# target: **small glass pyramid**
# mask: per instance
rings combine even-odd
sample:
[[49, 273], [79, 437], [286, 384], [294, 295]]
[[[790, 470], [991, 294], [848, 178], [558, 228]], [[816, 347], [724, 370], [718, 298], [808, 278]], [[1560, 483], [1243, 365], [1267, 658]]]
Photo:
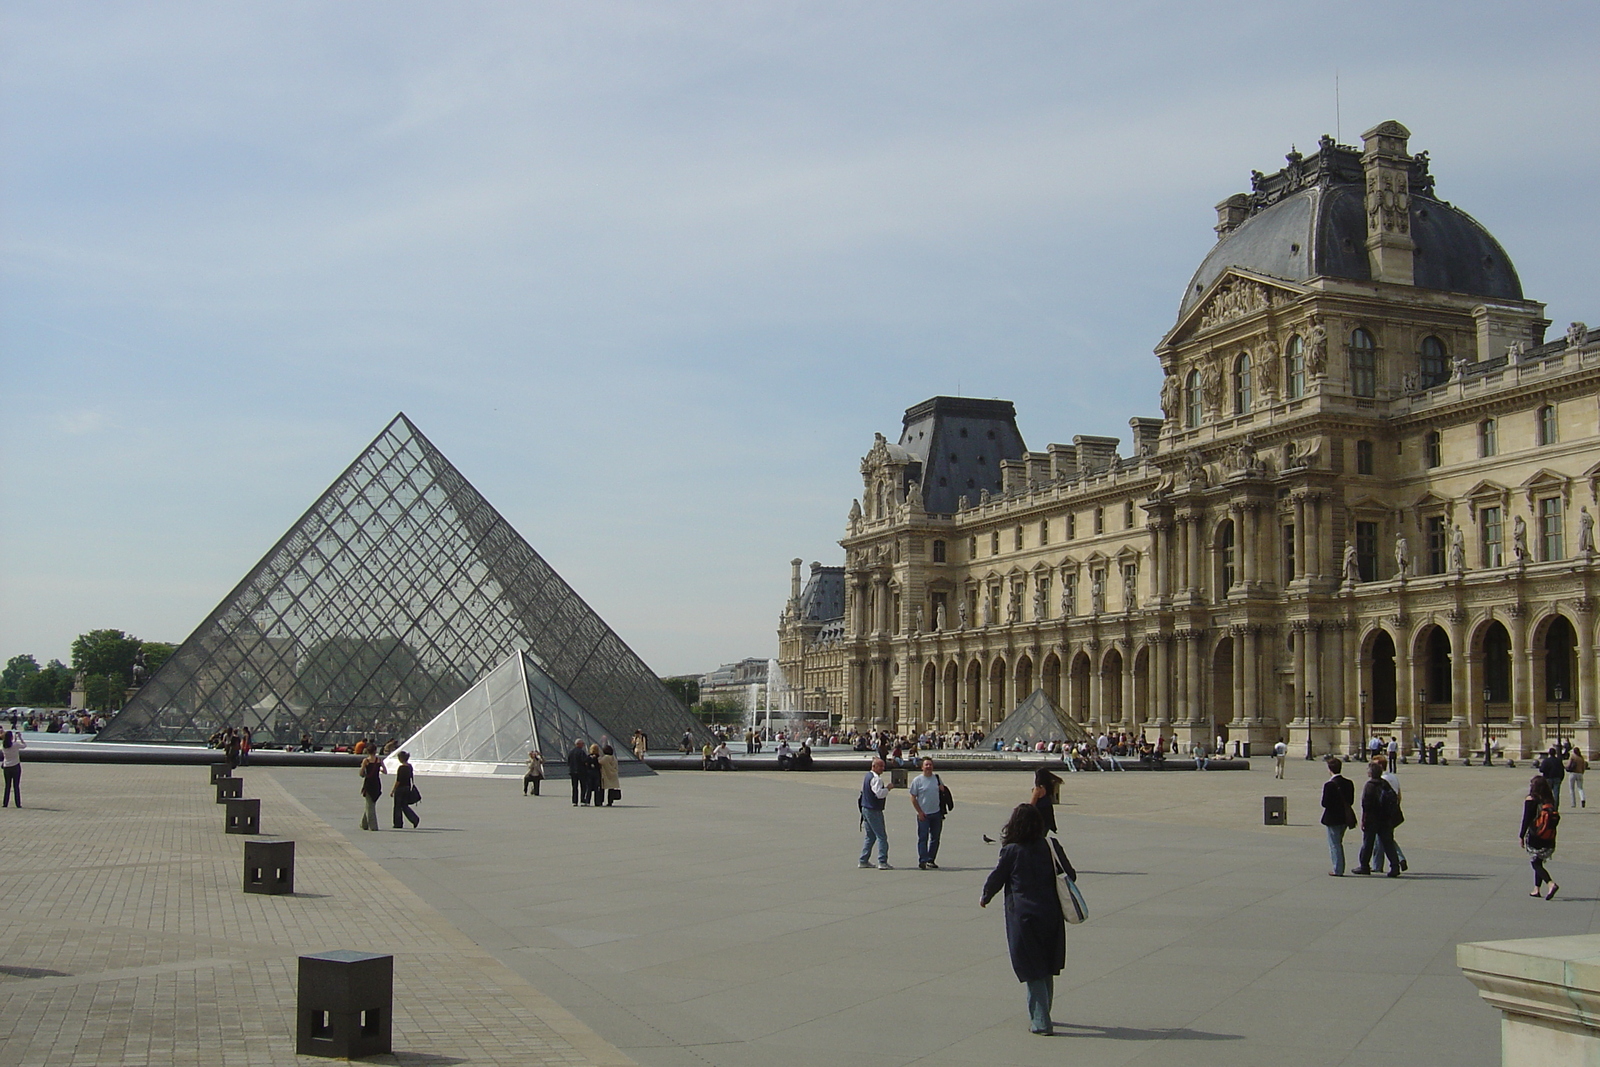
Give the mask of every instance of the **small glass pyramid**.
[[482, 678], [401, 746], [416, 764], [441, 763], [507, 765], [520, 771], [530, 750], [539, 750], [548, 763], [561, 763], [576, 739], [588, 744], [612, 743], [619, 762], [637, 762], [633, 753], [581, 707], [521, 649]]
[[251, 727], [257, 745], [311, 743], [323, 746], [410, 736], [512, 653], [527, 650], [547, 676], [616, 739], [641, 728], [658, 742], [672, 744], [687, 730], [703, 740], [709, 735], [644, 664], [402, 413], [350, 465], [114, 718], [100, 738], [121, 741], [203, 741], [223, 726]]
[[1022, 701], [1006, 719], [988, 735], [1009, 744], [1019, 739], [1030, 744], [1040, 741], [1061, 740], [1076, 742], [1087, 740], [1090, 736], [1086, 728], [1069, 716], [1053, 702], [1043, 689], [1039, 688]]

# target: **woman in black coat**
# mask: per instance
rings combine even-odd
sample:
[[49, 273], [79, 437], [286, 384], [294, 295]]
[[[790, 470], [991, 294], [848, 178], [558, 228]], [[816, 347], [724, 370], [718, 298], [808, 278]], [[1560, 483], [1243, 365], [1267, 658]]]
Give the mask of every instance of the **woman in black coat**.
[[1031, 803], [1017, 806], [1002, 833], [999, 860], [985, 882], [980, 902], [983, 907], [1004, 888], [1007, 938], [1012, 967], [1019, 980], [1027, 985], [1031, 1032], [1050, 1035], [1054, 977], [1064, 969], [1067, 933], [1055, 882], [1055, 865], [1039, 808]]

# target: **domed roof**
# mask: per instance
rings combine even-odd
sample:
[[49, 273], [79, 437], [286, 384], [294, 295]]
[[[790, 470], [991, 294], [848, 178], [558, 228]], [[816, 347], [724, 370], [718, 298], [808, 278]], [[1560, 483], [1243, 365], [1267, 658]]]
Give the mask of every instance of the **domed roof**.
[[[1180, 307], [1180, 316], [1188, 312], [1208, 288], [1226, 269], [1235, 268], [1290, 281], [1303, 281], [1322, 276], [1370, 282], [1361, 153], [1324, 136], [1318, 152], [1307, 158], [1291, 151], [1286, 168], [1270, 176], [1254, 171], [1251, 194], [1236, 194], [1218, 208], [1225, 221], [1219, 223], [1221, 238], [1191, 278]], [[1471, 216], [1434, 196], [1426, 152], [1412, 158], [1409, 213], [1415, 246], [1413, 276], [1415, 286], [1495, 299], [1522, 300], [1522, 289], [1515, 268], [1495, 238]]]

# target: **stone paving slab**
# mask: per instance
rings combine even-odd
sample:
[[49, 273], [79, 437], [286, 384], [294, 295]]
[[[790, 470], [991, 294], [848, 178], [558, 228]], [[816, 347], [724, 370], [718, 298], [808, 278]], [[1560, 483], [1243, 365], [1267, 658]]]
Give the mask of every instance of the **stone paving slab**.
[[[1266, 766], [1246, 773], [1074, 774], [1063, 784], [1062, 833], [1081, 872], [1092, 919], [1071, 932], [1067, 972], [1058, 981], [1056, 1018], [1066, 1036], [1043, 1040], [1026, 1032], [1022, 993], [1006, 961], [1000, 908], [978, 909], [975, 898], [996, 851], [982, 841], [1027, 794], [1029, 775], [955, 771], [944, 776], [957, 795], [938, 872], [915, 870], [913, 815], [903, 793], [889, 801], [892, 871], [857, 871], [856, 780], [845, 774], [671, 772], [626, 786], [624, 805], [599, 810], [571, 808], [563, 781], [537, 799], [520, 797], [519, 783], [429, 779], [423, 832], [360, 833], [356, 799], [344, 780], [304, 769], [273, 770], [276, 779], [486, 949], [645, 1067], [805, 1065], [1280, 1064], [1499, 1063], [1499, 1021], [1453, 964], [1456, 942], [1600, 930], [1600, 807], [1567, 812], [1553, 869], [1564, 889], [1554, 902], [1530, 901], [1528, 866], [1514, 839], [1527, 768], [1402, 768], [1410, 874], [1400, 879], [1331, 878], [1316, 803], [1323, 775], [1317, 765], [1292, 761], [1283, 782]], [[1290, 826], [1262, 826], [1261, 796], [1289, 796]]]
[[[0, 810], [0, 1065], [314, 1064], [328, 1062], [293, 1051], [297, 956], [334, 947], [395, 954], [395, 1054], [366, 1062], [410, 1064], [626, 1065], [632, 1061], [469, 939], [260, 771], [245, 769], [246, 793], [263, 799], [263, 830], [296, 841], [296, 895], [272, 896], [242, 893], [243, 835], [226, 835], [205, 768], [53, 765], [25, 770], [26, 808]], [[355, 796], [355, 775], [343, 770], [309, 772], [328, 775]]]

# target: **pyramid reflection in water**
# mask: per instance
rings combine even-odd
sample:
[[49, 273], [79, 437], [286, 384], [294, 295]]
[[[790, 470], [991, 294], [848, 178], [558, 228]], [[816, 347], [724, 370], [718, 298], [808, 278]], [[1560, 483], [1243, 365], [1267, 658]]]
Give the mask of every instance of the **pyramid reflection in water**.
[[522, 650], [615, 740], [643, 728], [657, 744], [673, 745], [686, 729], [702, 740], [709, 736], [645, 665], [402, 413], [363, 451], [142, 688], [99, 736], [118, 741], [202, 741], [222, 726], [251, 727], [257, 744], [298, 744], [304, 734], [321, 747], [351, 742], [358, 737], [403, 738], [413, 733], [509, 656]]

